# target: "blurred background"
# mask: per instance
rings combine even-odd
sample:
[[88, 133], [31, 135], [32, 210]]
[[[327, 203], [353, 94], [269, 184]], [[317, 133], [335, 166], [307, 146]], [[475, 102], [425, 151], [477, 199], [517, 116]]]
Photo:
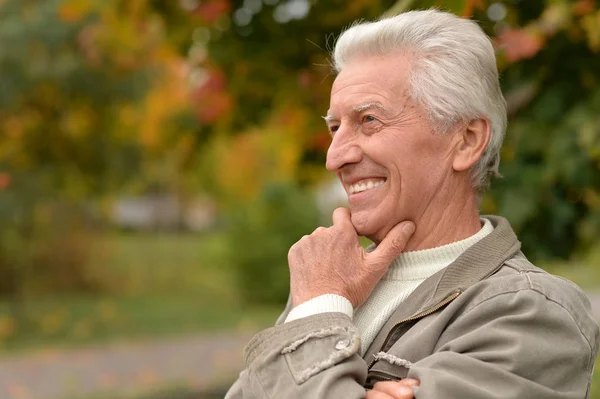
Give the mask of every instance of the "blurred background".
[[[321, 116], [326, 113], [333, 75], [328, 54], [341, 30], [357, 19], [374, 19], [383, 13], [435, 6], [478, 21], [496, 44], [502, 86], [508, 102], [509, 127], [502, 153], [501, 174], [482, 202], [482, 212], [503, 215], [511, 221], [532, 261], [581, 285], [596, 304], [600, 301], [600, 5], [596, 0], [533, 0], [400, 0], [0, 0], [0, 398], [85, 399], [220, 398], [242, 367], [242, 348], [253, 333], [273, 323], [285, 302], [288, 290], [287, 251], [301, 236], [330, 221], [331, 209], [344, 203], [344, 193], [323, 166], [329, 138]], [[591, 395], [600, 399], [600, 375]]]

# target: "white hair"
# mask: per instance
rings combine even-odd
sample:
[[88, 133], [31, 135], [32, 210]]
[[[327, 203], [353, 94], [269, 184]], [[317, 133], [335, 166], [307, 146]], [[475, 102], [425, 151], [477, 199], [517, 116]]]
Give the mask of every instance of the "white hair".
[[352, 60], [365, 57], [407, 53], [414, 57], [408, 80], [408, 94], [415, 103], [423, 105], [427, 109], [428, 117], [439, 133], [445, 134], [458, 124], [481, 118], [489, 119], [491, 127], [491, 138], [481, 158], [470, 170], [473, 185], [480, 193], [484, 191], [492, 177], [500, 176], [498, 170], [501, 147], [506, 128], [506, 102], [500, 89], [495, 54], [490, 40], [476, 22], [461, 18], [449, 13], [435, 10], [407, 12], [375, 22], [363, 22], [355, 24], [343, 32], [336, 42], [333, 52], [333, 66], [338, 73]]

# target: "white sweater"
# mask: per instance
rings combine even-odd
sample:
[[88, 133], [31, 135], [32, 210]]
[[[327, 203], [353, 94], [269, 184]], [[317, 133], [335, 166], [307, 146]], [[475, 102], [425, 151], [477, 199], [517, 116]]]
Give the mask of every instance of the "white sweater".
[[483, 225], [481, 230], [473, 236], [457, 242], [430, 249], [401, 253], [392, 263], [384, 276], [377, 285], [365, 303], [354, 310], [349, 300], [342, 296], [331, 294], [326, 294], [312, 299], [296, 307], [291, 311], [286, 319], [287, 322], [319, 313], [332, 312], [342, 312], [351, 317], [361, 335], [361, 355], [365, 353], [379, 331], [397, 307], [426, 279], [455, 261], [461, 254], [478, 241], [493, 231], [493, 227], [488, 219], [481, 219]]

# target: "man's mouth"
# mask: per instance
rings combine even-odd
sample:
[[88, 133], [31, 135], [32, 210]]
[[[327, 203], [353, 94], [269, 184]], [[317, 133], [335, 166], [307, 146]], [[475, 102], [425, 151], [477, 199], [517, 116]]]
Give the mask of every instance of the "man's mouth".
[[348, 186], [348, 194], [356, 194], [368, 190], [378, 187], [385, 183], [386, 179], [377, 178], [379, 179], [364, 179], [357, 182]]

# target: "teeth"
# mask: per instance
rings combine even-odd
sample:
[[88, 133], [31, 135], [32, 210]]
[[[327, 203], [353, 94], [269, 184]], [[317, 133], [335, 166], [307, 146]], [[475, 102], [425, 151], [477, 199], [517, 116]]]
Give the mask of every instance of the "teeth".
[[370, 180], [365, 183], [363, 180], [363, 182], [354, 184], [349, 186], [348, 191], [351, 194], [357, 193], [368, 190], [374, 188], [375, 188], [381, 185], [385, 182], [385, 180], [381, 180], [375, 181]]

